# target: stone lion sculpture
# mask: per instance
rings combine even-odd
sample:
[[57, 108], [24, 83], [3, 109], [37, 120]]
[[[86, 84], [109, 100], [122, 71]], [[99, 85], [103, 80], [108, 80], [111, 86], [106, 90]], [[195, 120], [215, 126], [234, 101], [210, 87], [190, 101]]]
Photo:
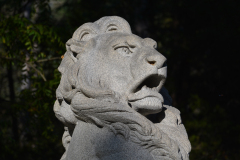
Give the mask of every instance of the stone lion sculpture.
[[191, 147], [186, 131], [181, 121], [180, 112], [175, 108], [170, 106], [171, 99], [163, 85], [166, 79], [167, 68], [165, 64], [166, 58], [155, 49], [157, 45], [155, 41], [149, 38], [143, 39], [133, 34], [128, 23], [122, 18], [115, 16], [104, 17], [93, 23], [86, 23], [79, 27], [74, 33], [71, 39], [67, 41], [66, 46], [67, 50], [58, 69], [62, 74], [60, 83], [56, 91], [57, 99], [54, 105], [54, 111], [57, 117], [65, 126], [65, 131], [62, 138], [63, 144], [66, 150], [61, 160], [139, 160], [188, 160]]

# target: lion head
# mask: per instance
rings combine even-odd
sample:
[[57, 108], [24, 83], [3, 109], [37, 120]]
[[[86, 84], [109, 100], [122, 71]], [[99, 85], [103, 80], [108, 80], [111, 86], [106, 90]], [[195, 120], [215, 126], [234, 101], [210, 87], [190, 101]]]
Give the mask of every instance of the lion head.
[[[169, 157], [178, 157], [180, 151], [179, 147], [173, 149], [169, 146], [164, 148], [165, 145], [171, 141], [171, 144], [178, 143], [170, 138], [155, 125], [144, 116], [158, 113], [162, 110], [164, 101], [163, 97], [159, 92], [163, 85], [166, 79], [167, 68], [165, 64], [166, 58], [156, 50], [157, 45], [155, 41], [149, 38], [143, 39], [131, 33], [130, 25], [123, 19], [119, 17], [113, 16], [111, 17], [104, 17], [93, 23], [85, 23], [75, 31], [72, 37], [66, 44], [67, 51], [58, 69], [62, 75], [60, 84], [56, 92], [57, 98], [54, 106], [54, 110], [58, 119], [64, 123], [68, 127], [70, 134], [74, 129], [74, 127], [79, 120], [100, 126], [109, 128], [118, 132], [122, 132], [118, 125], [124, 126], [124, 135], [129, 135], [130, 139], [138, 139], [137, 143], [144, 141], [145, 145], [154, 145], [158, 148], [164, 149]], [[153, 138], [154, 136], [161, 137], [161, 142]]]

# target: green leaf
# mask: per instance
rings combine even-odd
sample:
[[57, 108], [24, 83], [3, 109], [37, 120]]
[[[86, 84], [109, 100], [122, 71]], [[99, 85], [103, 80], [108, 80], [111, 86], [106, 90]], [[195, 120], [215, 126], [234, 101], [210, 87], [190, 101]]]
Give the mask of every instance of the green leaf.
[[26, 47], [28, 45], [31, 45], [31, 42], [29, 41], [25, 43]]
[[32, 48], [32, 46], [30, 46], [26, 49], [29, 50], [33, 49]]
[[4, 43], [6, 42], [4, 37], [2, 37], [3, 44]]

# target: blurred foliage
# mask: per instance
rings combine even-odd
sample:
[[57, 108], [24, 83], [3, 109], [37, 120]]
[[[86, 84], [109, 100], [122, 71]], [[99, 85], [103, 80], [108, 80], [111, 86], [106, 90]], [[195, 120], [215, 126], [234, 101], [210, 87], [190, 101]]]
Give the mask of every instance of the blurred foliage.
[[[48, 1], [1, 1], [0, 41], [1, 48], [0, 52], [1, 76], [1, 108], [0, 113], [1, 119], [0, 123], [1, 127], [0, 132], [0, 151], [1, 149], [0, 159], [19, 159], [23, 158], [27, 160], [34, 159], [58, 159], [63, 151], [60, 140], [63, 129], [54, 124], [60, 124], [55, 117], [52, 108], [55, 98], [55, 91], [60, 79], [60, 74], [56, 71], [61, 59], [61, 55], [64, 54], [64, 44], [61, 40], [60, 36], [56, 33], [51, 21], [50, 7]], [[25, 87], [22, 83], [26, 83]]]
[[64, 44], [79, 26], [87, 22], [93, 22], [104, 16], [118, 15], [126, 19], [130, 24], [134, 33], [144, 38], [149, 36], [158, 42], [158, 50], [168, 58], [168, 78], [166, 86], [173, 99], [173, 106], [177, 107], [182, 113], [182, 118], [189, 135], [192, 146], [192, 151], [189, 159], [200, 160], [236, 160], [240, 158], [240, 127], [238, 117], [240, 103], [239, 84], [240, 61], [237, 57], [238, 53], [238, 44], [240, 33], [238, 1], [224, 1], [204, 0], [200, 1], [174, 0], [164, 0], [160, 1], [150, 0], [56, 0], [0, 0], [1, 11], [0, 24], [0, 123], [0, 159], [6, 160], [11, 159], [59, 159], [63, 153], [61, 138], [63, 131], [63, 126], [55, 117], [52, 109], [55, 98], [55, 91], [59, 82], [60, 76], [57, 68], [60, 63], [60, 58], [65, 52]]

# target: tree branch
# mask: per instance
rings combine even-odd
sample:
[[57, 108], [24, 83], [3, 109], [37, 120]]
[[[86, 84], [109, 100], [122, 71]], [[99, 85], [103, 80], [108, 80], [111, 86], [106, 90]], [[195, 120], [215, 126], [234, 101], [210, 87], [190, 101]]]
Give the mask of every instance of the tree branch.
[[44, 79], [42, 80], [47, 81], [43, 73], [40, 72], [42, 71], [40, 71], [33, 65], [31, 63], [25, 62], [26, 63], [31, 67], [39, 74], [40, 74], [40, 76]]
[[40, 76], [44, 79], [42, 80], [47, 81], [43, 73], [35, 67], [32, 63], [37, 62], [39, 63], [44, 62], [61, 59], [60, 57], [54, 57], [46, 59], [43, 59], [31, 62], [24, 61], [21, 59], [17, 58], [13, 58], [5, 57], [1, 56], [1, 58], [3, 58], [7, 60], [18, 60], [24, 63], [26, 63], [32, 68], [39, 74], [40, 74]]
[[37, 61], [35, 61], [39, 63], [49, 61], [56, 60], [60, 59], [59, 60], [62, 58], [58, 57], [52, 57], [54, 58], [42, 59]]
[[[62, 58], [58, 57], [51, 57], [53, 58], [42, 59], [34, 61], [31, 63], [38, 62], [38, 63], [45, 62], [55, 60], [56, 60], [60, 59], [59, 60]], [[21, 61], [25, 63], [27, 62], [25, 61], [24, 61], [18, 58], [13, 58], [5, 57], [1, 56], [1, 58], [3, 58], [7, 60], [15, 60], [13, 59]], [[29, 63], [29, 62], [28, 61], [28, 63]]]

